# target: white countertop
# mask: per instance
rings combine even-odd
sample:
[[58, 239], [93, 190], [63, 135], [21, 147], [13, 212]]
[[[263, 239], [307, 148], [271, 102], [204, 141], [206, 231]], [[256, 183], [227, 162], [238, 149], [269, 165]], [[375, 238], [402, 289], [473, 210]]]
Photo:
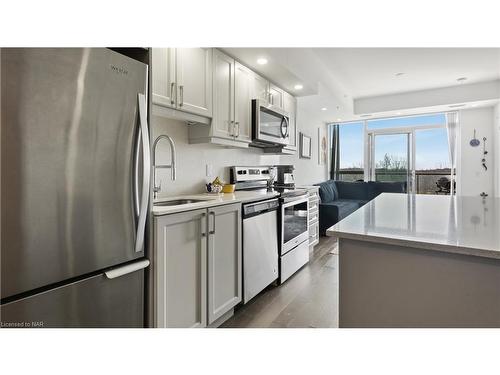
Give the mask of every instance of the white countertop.
[[205, 193], [201, 194], [187, 195], [164, 198], [155, 200], [155, 203], [172, 200], [181, 199], [202, 199], [202, 202], [198, 202], [173, 206], [153, 206], [152, 211], [153, 215], [157, 216], [186, 211], [234, 203], [242, 203], [267, 199], [275, 197], [279, 195], [277, 192], [255, 191], [237, 191], [233, 193], [226, 193], [218, 195], [214, 195]]
[[484, 199], [480, 197], [457, 197], [430, 195], [383, 193], [327, 230], [327, 235], [342, 238], [361, 240], [456, 253], [500, 259], [500, 198], [488, 197]]

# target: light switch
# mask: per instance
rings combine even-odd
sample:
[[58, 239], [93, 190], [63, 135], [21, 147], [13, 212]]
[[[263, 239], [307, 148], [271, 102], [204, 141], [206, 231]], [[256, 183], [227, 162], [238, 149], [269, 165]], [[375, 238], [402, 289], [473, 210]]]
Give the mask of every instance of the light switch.
[[213, 168], [212, 164], [206, 164], [206, 177], [211, 177], [213, 174]]

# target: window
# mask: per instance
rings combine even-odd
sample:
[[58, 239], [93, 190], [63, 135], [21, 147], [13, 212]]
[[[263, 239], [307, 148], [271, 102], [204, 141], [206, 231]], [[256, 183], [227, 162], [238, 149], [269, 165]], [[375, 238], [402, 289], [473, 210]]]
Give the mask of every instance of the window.
[[[339, 176], [341, 180], [350, 181], [363, 180], [364, 176], [364, 134], [365, 130], [364, 126], [364, 122], [339, 123], [339, 136], [340, 158], [340, 171]], [[330, 127], [330, 140], [332, 139], [332, 127]], [[332, 146], [330, 141], [330, 156], [332, 150]]]
[[[423, 194], [449, 194], [451, 181], [450, 176], [451, 170], [450, 166], [448, 138], [445, 113], [394, 118], [377, 119], [339, 124], [339, 179], [347, 181], [365, 180], [384, 181], [406, 181], [410, 191]], [[330, 140], [333, 133], [333, 126], [330, 126]], [[330, 156], [332, 150], [330, 145]]]
[[[415, 131], [415, 173], [416, 193], [431, 194], [449, 191], [449, 178], [451, 171], [451, 164], [449, 158], [447, 128], [434, 128], [432, 129], [421, 129]], [[438, 188], [442, 183], [442, 189]]]
[[412, 116], [396, 118], [390, 118], [371, 120], [367, 120], [367, 130], [388, 129], [393, 129], [407, 127], [414, 127], [434, 125], [445, 125], [446, 121], [445, 114], [432, 114], [430, 115]]

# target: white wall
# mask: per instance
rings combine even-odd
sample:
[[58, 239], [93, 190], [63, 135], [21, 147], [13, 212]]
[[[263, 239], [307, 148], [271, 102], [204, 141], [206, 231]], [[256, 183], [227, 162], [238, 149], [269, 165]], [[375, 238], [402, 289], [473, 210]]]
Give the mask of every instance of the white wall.
[[[292, 164], [296, 166], [295, 176], [297, 184], [310, 184], [326, 180], [327, 172], [327, 166], [318, 166], [318, 126], [327, 126], [311, 119], [308, 115], [302, 114], [299, 107], [297, 120], [299, 131], [303, 131], [312, 138], [312, 159], [299, 159], [298, 154], [293, 156], [275, 155], [266, 155], [259, 149], [252, 148], [244, 149], [227, 148], [208, 144], [188, 144], [188, 125], [184, 122], [153, 116], [152, 123], [153, 136], [152, 143], [158, 135], [165, 134], [170, 135], [174, 140], [177, 151], [177, 181], [170, 181], [170, 170], [160, 168], [157, 172], [157, 182], [161, 180], [163, 190], [159, 197], [199, 193], [203, 192], [205, 183], [212, 180], [219, 175], [225, 182], [229, 182], [229, 167], [235, 165], [263, 165]], [[170, 164], [170, 151], [168, 142], [162, 141], [158, 146], [156, 160], [157, 164]], [[206, 176], [206, 163], [212, 164], [213, 173], [210, 177]]]
[[311, 138], [312, 150], [312, 159], [307, 159], [299, 158], [299, 154], [298, 150], [295, 156], [281, 156], [281, 164], [292, 164], [296, 166], [295, 177], [297, 184], [302, 185], [308, 185], [324, 181], [328, 179], [328, 161], [323, 165], [319, 165], [318, 160], [318, 130], [320, 127], [324, 128], [325, 133], [327, 133], [327, 126], [321, 119], [321, 115], [315, 116], [302, 108], [300, 97], [298, 103], [297, 123], [298, 131], [303, 133]]
[[494, 144], [493, 157], [495, 161], [494, 180], [495, 196], [500, 198], [500, 103], [495, 106], [494, 115], [494, 122], [493, 126], [494, 138]]
[[[459, 124], [460, 128], [459, 135], [459, 157], [457, 169], [459, 176], [459, 186], [457, 186], [457, 193], [461, 195], [470, 196], [478, 196], [481, 192], [485, 192], [490, 195], [494, 195], [494, 175], [495, 167], [494, 158], [493, 117], [493, 107], [484, 107], [486, 108], [469, 109], [460, 111], [459, 116]], [[486, 146], [488, 153], [486, 157], [487, 171], [485, 171], [481, 164], [481, 160], [483, 156], [483, 137], [487, 137]], [[477, 147], [471, 147], [469, 143], [473, 137], [474, 129], [476, 129], [476, 137], [480, 140], [481, 144]]]

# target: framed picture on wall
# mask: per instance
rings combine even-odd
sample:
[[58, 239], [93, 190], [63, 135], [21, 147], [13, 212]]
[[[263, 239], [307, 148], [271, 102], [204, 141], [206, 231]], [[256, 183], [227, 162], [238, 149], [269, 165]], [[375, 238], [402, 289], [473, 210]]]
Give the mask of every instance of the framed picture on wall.
[[300, 141], [299, 148], [299, 154], [300, 158], [305, 158], [309, 159], [311, 158], [312, 152], [311, 137], [308, 136], [303, 133], [300, 133], [299, 138], [299, 143]]
[[321, 165], [325, 165], [327, 161], [327, 153], [328, 145], [325, 128], [323, 127], [319, 127], [318, 130], [318, 164]]

